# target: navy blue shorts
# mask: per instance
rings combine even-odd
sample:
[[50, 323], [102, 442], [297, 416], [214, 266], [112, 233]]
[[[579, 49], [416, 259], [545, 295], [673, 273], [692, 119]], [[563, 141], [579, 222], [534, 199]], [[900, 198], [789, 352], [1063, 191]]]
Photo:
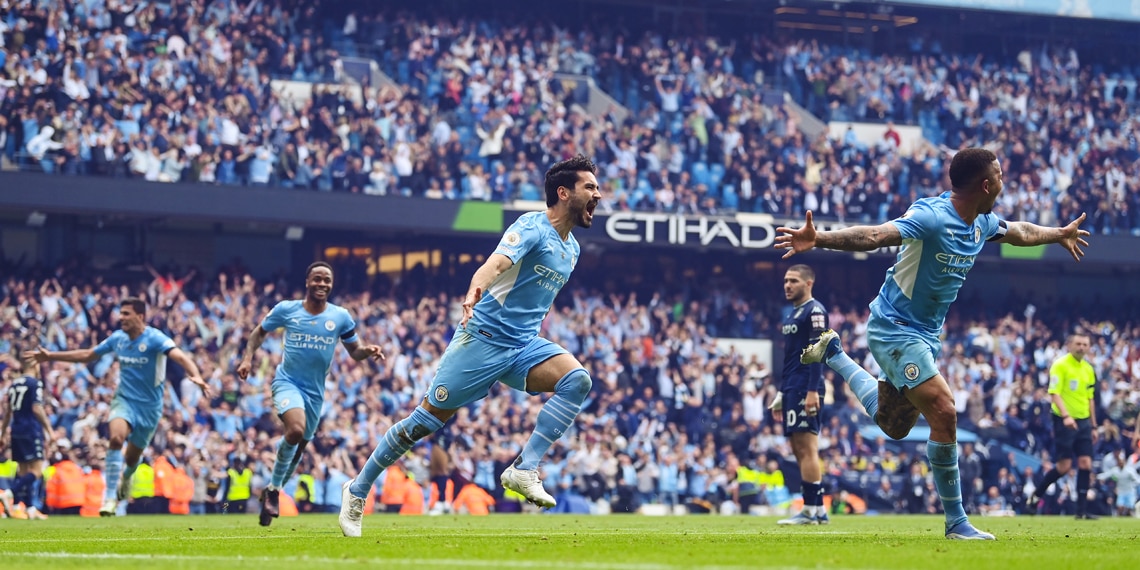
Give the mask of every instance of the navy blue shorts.
[[[784, 419], [784, 434], [799, 433], [810, 433], [818, 435], [820, 430], [822, 409], [818, 409], [814, 416], [807, 415], [805, 410], [806, 390], [782, 391], [782, 411]], [[820, 395], [820, 408], [823, 404], [823, 396]]]
[[11, 439], [12, 460], [18, 463], [23, 463], [40, 460], [44, 459], [44, 454], [43, 441], [41, 437], [19, 437], [14, 435]]

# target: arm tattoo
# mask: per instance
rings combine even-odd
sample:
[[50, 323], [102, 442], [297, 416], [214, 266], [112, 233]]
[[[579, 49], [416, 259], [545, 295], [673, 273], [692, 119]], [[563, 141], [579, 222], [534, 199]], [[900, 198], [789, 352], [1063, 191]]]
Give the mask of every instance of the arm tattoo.
[[244, 356], [252, 362], [252, 360], [261, 344], [263, 343], [267, 333], [260, 325], [257, 325], [249, 336]]
[[870, 251], [880, 247], [902, 245], [901, 235], [891, 223], [877, 226], [862, 226], [847, 228], [841, 230], [820, 232], [817, 234], [816, 243], [817, 247], [846, 251]]
[[1026, 222], [1009, 222], [1007, 235], [1005, 241], [1013, 245], [1024, 246], [1040, 245], [1058, 242], [1058, 232], [1056, 228], [1045, 227]]

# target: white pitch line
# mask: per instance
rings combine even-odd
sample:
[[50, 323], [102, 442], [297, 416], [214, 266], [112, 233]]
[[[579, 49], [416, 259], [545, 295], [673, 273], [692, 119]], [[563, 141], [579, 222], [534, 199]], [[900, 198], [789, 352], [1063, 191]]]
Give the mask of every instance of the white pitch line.
[[[210, 562], [268, 563], [297, 562], [320, 564], [346, 564], [389, 567], [393, 565], [404, 566], [435, 566], [481, 568], [548, 568], [553, 564], [560, 568], [571, 568], [585, 570], [674, 570], [680, 569], [705, 570], [751, 570], [755, 566], [717, 565], [685, 566], [650, 563], [597, 563], [593, 562], [506, 560], [436, 559], [399, 558], [395, 559], [337, 558], [324, 558], [298, 557], [284, 558], [262, 557], [184, 555], [165, 555], [101, 553], [44, 552], [40, 553], [9, 553], [5, 556], [54, 559], [86, 559], [157, 561], [183, 562], [187, 561]], [[799, 567], [782, 567], [776, 570], [803, 570]]]
[[[576, 531], [547, 531], [509, 532], [510, 537], [577, 537], [588, 538], [598, 536], [654, 534], [652, 536], [690, 536], [694, 538], [700, 538], [712, 536], [762, 536], [769, 537], [780, 536], [788, 533], [759, 532], [754, 530], [686, 532], [682, 531], [666, 532], [655, 532], [645, 529], [620, 529], [593, 532], [580, 530]], [[327, 533], [304, 533], [249, 535], [236, 536], [228, 535], [199, 535], [178, 537], [178, 541], [219, 541], [274, 540], [308, 538], [327, 538], [335, 533], [331, 530]], [[10, 544], [54, 543], [75, 542], [91, 542], [92, 538], [70, 537], [38, 538], [15, 539], [5, 538], [4, 542]], [[170, 540], [169, 536], [153, 537], [100, 537], [96, 541], [105, 542], [164, 541]], [[383, 534], [374, 538], [411, 538], [424, 536], [419, 532], [382, 529]], [[452, 539], [461, 540], [467, 538], [496, 538], [508, 535], [505, 531], [501, 533], [463, 533], [454, 535]], [[819, 535], [848, 535], [857, 533], [842, 531], [811, 531], [796, 536]]]

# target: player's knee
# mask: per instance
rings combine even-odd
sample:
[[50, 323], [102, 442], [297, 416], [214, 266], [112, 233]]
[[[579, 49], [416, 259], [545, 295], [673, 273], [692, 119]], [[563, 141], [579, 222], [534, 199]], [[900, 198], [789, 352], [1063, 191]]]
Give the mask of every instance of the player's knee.
[[909, 434], [912, 426], [892, 425], [888, 422], [884, 422], [879, 424], [884, 433], [893, 440], [900, 441], [905, 439]]
[[291, 445], [298, 445], [304, 437], [304, 425], [286, 425], [285, 427], [284, 438], [287, 443]]
[[555, 393], [563, 395], [575, 401], [580, 402], [584, 401], [592, 387], [592, 379], [584, 368], [578, 368], [565, 375], [558, 383], [555, 388]]
[[121, 450], [123, 447], [126, 439], [126, 435], [116, 434], [111, 434], [108, 439], [108, 445], [110, 449], [117, 450]]
[[876, 414], [875, 418], [876, 423], [888, 437], [894, 440], [902, 440], [906, 438], [916, 423], [919, 414], [918, 410], [912, 406], [907, 409], [893, 413], [887, 413], [881, 408]]
[[948, 397], [946, 398], [940, 398], [931, 403], [924, 415], [931, 428], [937, 430], [956, 430], [957, 413], [952, 399]]

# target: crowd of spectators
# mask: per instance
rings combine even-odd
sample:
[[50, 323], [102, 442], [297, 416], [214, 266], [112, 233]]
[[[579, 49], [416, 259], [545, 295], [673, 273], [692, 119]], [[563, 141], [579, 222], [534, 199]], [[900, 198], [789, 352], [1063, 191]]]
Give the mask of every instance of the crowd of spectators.
[[[1074, 49], [1030, 47], [1009, 61], [972, 54], [951, 54], [919, 37], [895, 54], [878, 54], [784, 36], [703, 37], [634, 30], [603, 22], [578, 30], [500, 15], [439, 17], [374, 9], [349, 12], [319, 1], [257, 0], [242, 2], [91, 0], [72, 3], [8, 0], [11, 7], [0, 21], [0, 152], [8, 162], [50, 172], [131, 177], [154, 181], [267, 186], [468, 200], [541, 199], [542, 174], [549, 163], [582, 151], [602, 165], [607, 211], [629, 209], [711, 214], [737, 210], [797, 218], [809, 209], [826, 218], [875, 223], [900, 214], [912, 200], [944, 190], [943, 166], [950, 150], [970, 145], [991, 145], [1003, 159], [1006, 187], [1000, 210], [1005, 216], [1048, 224], [1086, 212], [1094, 232], [1140, 234], [1140, 172], [1134, 76], [1082, 61]], [[787, 90], [797, 102], [826, 120], [920, 124], [929, 143], [906, 149], [891, 123], [877, 140], [806, 135], [797, 112], [764, 94], [772, 87]], [[577, 104], [579, 90], [555, 78], [556, 72], [591, 76], [629, 112], [590, 116]], [[355, 73], [341, 60], [343, 55], [372, 57], [395, 81], [395, 85], [327, 86]], [[289, 95], [272, 88], [275, 78], [314, 83], [312, 97]]]
[[[577, 355], [594, 377], [594, 387], [572, 431], [557, 442], [542, 467], [545, 483], [556, 497], [582, 497], [592, 510], [632, 511], [644, 504], [686, 505], [692, 510], [731, 511], [749, 503], [783, 508], [798, 490], [798, 471], [787, 439], [766, 410], [780, 379], [755, 356], [718, 349], [709, 331], [724, 308], [748, 311], [758, 337], [771, 337], [782, 301], [769, 295], [755, 299], [658, 291], [648, 295], [604, 295], [579, 287], [565, 292], [543, 325], [543, 334]], [[198, 363], [215, 396], [209, 401], [173, 367], [165, 413], [145, 458], [150, 462], [160, 455], [187, 470], [196, 483], [193, 503], [215, 513], [224, 502], [228, 467], [252, 469], [255, 494], [268, 481], [280, 425], [273, 412], [269, 386], [282, 346], [272, 335], [257, 354], [249, 381], [241, 382], [233, 372], [246, 335], [276, 301], [299, 294], [294, 280], [256, 281], [235, 265], [212, 276], [164, 272], [152, 279], [114, 280], [69, 265], [51, 273], [12, 272], [0, 285], [0, 365], [6, 380], [19, 370], [12, 355], [20, 346], [41, 345], [53, 351], [92, 346], [116, 329], [116, 300], [140, 292], [151, 302], [147, 323], [166, 332]], [[1132, 321], [1067, 318], [1042, 322], [1029, 312], [984, 318], [952, 311], [939, 365], [955, 393], [961, 428], [977, 435], [976, 443], [962, 446], [962, 480], [970, 509], [993, 509], [999, 497], [1023, 512], [1065, 512], [1073, 486], [1056, 485], [1042, 505], [1025, 506], [1025, 498], [1048, 467], [1051, 436], [1046, 388], [1048, 364], [1061, 353], [1065, 331], [1083, 328], [1095, 338], [1089, 356], [1098, 373], [1099, 438], [1096, 453], [1102, 504], [1135, 472], [1137, 432], [1133, 421], [1140, 406], [1140, 324]], [[425, 288], [340, 288], [333, 299], [356, 315], [360, 337], [383, 346], [387, 361], [355, 363], [339, 350], [328, 377], [321, 426], [297, 473], [313, 477], [306, 496], [314, 510], [338, 509], [340, 484], [355, 474], [382, 433], [418, 403], [460, 316], [459, 297]], [[940, 506], [920, 447], [885, 440], [840, 380], [830, 376], [819, 450], [831, 496], [858, 495], [873, 509], [934, 513]], [[496, 480], [530, 435], [540, 402], [524, 393], [498, 387], [485, 399], [465, 409], [428, 443], [416, 447], [399, 465], [424, 483], [442, 473], [483, 487], [509, 509]], [[101, 467], [111, 398], [117, 381], [117, 364], [110, 356], [90, 365], [56, 363], [42, 367], [47, 410], [56, 432], [48, 461], [70, 457], [91, 468]], [[866, 349], [866, 309], [852, 298], [829, 301], [830, 319], [853, 356], [875, 371]], [[766, 477], [762, 485], [749, 484], [739, 466]]]

